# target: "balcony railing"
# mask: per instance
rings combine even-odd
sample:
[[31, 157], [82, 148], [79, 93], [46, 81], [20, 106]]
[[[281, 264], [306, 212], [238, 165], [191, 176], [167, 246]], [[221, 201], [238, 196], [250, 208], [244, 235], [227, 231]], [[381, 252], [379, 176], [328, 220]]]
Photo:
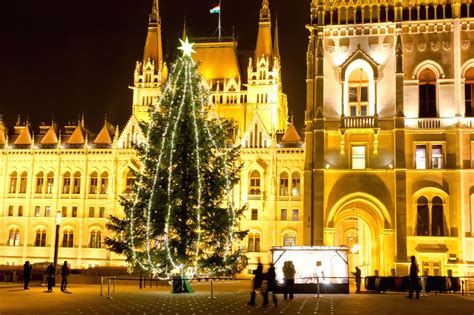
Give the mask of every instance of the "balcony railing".
[[422, 118], [418, 119], [418, 128], [423, 129], [437, 129], [441, 127], [441, 120], [437, 118]]
[[375, 128], [377, 124], [374, 116], [350, 116], [346, 117], [341, 117], [341, 128]]

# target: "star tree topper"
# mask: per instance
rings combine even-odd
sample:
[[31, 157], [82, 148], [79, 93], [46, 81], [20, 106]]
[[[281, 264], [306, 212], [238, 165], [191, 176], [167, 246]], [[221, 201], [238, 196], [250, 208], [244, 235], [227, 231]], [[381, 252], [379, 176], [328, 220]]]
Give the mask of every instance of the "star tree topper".
[[180, 38], [179, 40], [181, 44], [181, 45], [178, 49], [183, 51], [183, 56], [187, 56], [190, 57], [192, 53], [195, 53], [194, 49], [192, 48], [194, 44], [195, 43], [189, 43], [187, 36], [184, 42]]

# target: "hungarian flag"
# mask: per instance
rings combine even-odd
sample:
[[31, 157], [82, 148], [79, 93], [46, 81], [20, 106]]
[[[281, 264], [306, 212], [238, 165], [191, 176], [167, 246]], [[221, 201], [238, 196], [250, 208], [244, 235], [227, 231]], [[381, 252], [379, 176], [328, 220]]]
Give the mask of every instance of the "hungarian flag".
[[210, 9], [210, 13], [213, 14], [221, 13], [220, 12], [220, 5], [215, 6], [214, 8]]

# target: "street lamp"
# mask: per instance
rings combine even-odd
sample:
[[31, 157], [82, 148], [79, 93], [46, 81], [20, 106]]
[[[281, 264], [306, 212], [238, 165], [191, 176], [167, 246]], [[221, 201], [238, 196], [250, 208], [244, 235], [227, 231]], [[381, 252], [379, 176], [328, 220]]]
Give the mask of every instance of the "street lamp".
[[[59, 234], [61, 219], [62, 215], [60, 211], [58, 211], [56, 217], [56, 228], [55, 239], [54, 258], [54, 265], [56, 271], [58, 255], [59, 239]], [[56, 276], [54, 279], [54, 287], [56, 284]]]

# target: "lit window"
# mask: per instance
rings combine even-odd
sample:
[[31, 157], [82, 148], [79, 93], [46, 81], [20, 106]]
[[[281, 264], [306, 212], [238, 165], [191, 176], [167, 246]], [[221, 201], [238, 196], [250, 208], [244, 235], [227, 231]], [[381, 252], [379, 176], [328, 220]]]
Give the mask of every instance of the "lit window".
[[416, 145], [415, 162], [416, 169], [425, 169], [427, 168], [426, 161], [426, 145]]
[[90, 180], [89, 193], [91, 194], [95, 194], [97, 193], [98, 183], [98, 176], [96, 172], [93, 172], [91, 175]]
[[287, 209], [281, 209], [281, 219], [282, 221], [286, 221], [287, 219]]
[[62, 193], [65, 194], [69, 194], [70, 192], [71, 180], [71, 176], [69, 172], [66, 172], [63, 177], [63, 186]]
[[10, 175], [10, 186], [9, 193], [14, 193], [16, 192], [17, 184], [17, 174], [18, 173], [14, 172]]
[[301, 182], [300, 178], [300, 174], [296, 172], [295, 171], [292, 175], [292, 189], [291, 187], [292, 196], [300, 196], [300, 182]]
[[250, 185], [249, 194], [252, 195], [260, 195], [261, 191], [260, 186], [260, 173], [256, 170], [252, 172], [250, 178]]
[[443, 167], [443, 156], [442, 145], [433, 145], [432, 148], [431, 152], [432, 168], [435, 169], [442, 169]]
[[363, 145], [360, 145], [356, 146], [352, 146], [352, 169], [365, 169], [366, 165], [365, 161], [366, 157], [365, 155], [366, 147]]
[[35, 209], [35, 217], [39, 217], [40, 215], [40, 206], [36, 206]]
[[99, 217], [104, 218], [105, 216], [105, 207], [100, 207], [99, 210]]
[[293, 232], [288, 232], [290, 233], [285, 233], [283, 236], [283, 246], [296, 246], [296, 234]]
[[286, 172], [282, 172], [280, 176], [280, 196], [288, 196], [289, 180], [288, 175]]
[[248, 236], [248, 249], [247, 247], [248, 252], [260, 252], [260, 241], [261, 243], [260, 234], [258, 233], [249, 233]]
[[77, 217], [78, 208], [75, 206], [73, 206], [72, 209], [72, 215], [70, 216], [74, 217]]
[[99, 230], [93, 230], [92, 232], [91, 230], [89, 246], [91, 248], [101, 248], [101, 231]]
[[77, 171], [74, 175], [73, 184], [73, 194], [80, 194], [81, 188], [81, 174], [78, 172]]
[[258, 209], [252, 209], [251, 212], [251, 220], [258, 220]]
[[20, 242], [20, 230], [17, 228], [13, 228], [9, 230], [9, 235], [7, 245], [10, 246], [19, 246]]
[[20, 182], [20, 186], [19, 193], [26, 193], [27, 183], [27, 173], [25, 172], [24, 171], [21, 175]]
[[46, 229], [39, 229], [37, 230], [36, 231], [35, 242], [35, 246], [38, 247], [46, 247]]
[[350, 116], [367, 116], [368, 114], [369, 99], [368, 94], [369, 79], [367, 73], [361, 68], [353, 70], [349, 77], [348, 98], [348, 102], [349, 106]]
[[292, 221], [298, 221], [299, 219], [299, 210], [297, 209], [293, 209], [292, 212]]
[[124, 193], [131, 193], [133, 189], [133, 186], [135, 182], [135, 177], [134, 173], [130, 170], [129, 170], [126, 176], [126, 180]]
[[105, 172], [101, 174], [100, 190], [100, 194], [107, 194], [108, 184], [108, 174], [109, 173]]
[[47, 176], [46, 187], [46, 194], [51, 194], [53, 193], [54, 179], [54, 175], [51, 171]]
[[45, 217], [49, 217], [50, 216], [50, 212], [51, 208], [50, 206], [46, 206], [45, 209]]
[[74, 245], [74, 231], [71, 229], [67, 229], [63, 231], [63, 234], [62, 247], [72, 248]]
[[42, 172], [41, 172], [37, 174], [36, 179], [36, 184], [35, 193], [37, 194], [41, 194], [43, 192], [44, 176]]

